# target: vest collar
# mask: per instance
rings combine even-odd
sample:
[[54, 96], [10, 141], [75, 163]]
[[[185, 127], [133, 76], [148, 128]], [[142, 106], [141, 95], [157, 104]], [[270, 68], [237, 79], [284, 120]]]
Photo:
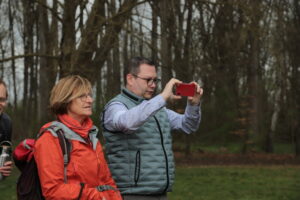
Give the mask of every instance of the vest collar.
[[138, 104], [139, 103], [140, 103], [145, 100], [145, 99], [139, 96], [138, 96], [127, 89], [126, 88], [122, 88], [122, 92], [121, 90], [122, 95], [123, 95], [133, 101]]

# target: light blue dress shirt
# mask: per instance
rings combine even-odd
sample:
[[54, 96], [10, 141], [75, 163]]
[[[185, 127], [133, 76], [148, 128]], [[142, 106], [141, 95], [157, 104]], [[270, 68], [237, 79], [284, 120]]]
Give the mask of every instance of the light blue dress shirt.
[[103, 121], [105, 128], [111, 131], [120, 131], [124, 133], [129, 133], [129, 134], [134, 132], [147, 121], [149, 117], [153, 116], [156, 112], [162, 108], [166, 110], [170, 123], [171, 130], [180, 130], [188, 134], [197, 130], [199, 126], [201, 117], [201, 111], [199, 105], [194, 106], [187, 104], [184, 114], [180, 114], [173, 111], [165, 107], [166, 102], [161, 95], [158, 95], [153, 98], [149, 100], [145, 100], [141, 103], [133, 108], [129, 109], [123, 104], [119, 102], [113, 102], [106, 106]]

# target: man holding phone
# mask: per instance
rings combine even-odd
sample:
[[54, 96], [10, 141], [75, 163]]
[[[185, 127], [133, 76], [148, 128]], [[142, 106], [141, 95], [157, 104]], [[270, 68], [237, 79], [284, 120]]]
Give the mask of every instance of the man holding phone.
[[197, 83], [193, 82], [195, 86], [194, 96], [188, 96], [188, 102], [184, 114], [179, 114], [165, 107], [168, 101], [181, 99], [182, 97], [173, 93], [173, 88], [182, 82], [174, 78], [169, 81], [161, 93], [154, 97], [155, 91], [159, 80], [157, 77], [157, 68], [153, 62], [145, 58], [139, 57], [135, 57], [130, 60], [127, 71], [126, 80], [126, 88], [122, 89], [121, 93], [107, 103], [102, 114], [102, 121], [104, 130], [103, 134], [105, 139], [105, 148], [111, 172], [122, 195], [125, 200], [132, 200], [153, 199], [162, 200], [167, 199], [167, 192], [171, 191], [174, 180], [174, 171], [175, 169], [172, 148], [172, 141], [171, 130], [180, 130], [188, 134], [197, 130], [200, 123], [200, 101], [203, 91]]

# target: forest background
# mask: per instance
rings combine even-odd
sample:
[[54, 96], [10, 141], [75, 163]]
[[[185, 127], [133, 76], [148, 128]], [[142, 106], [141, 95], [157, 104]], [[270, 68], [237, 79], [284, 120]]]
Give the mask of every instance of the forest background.
[[[300, 1], [294, 0], [129, 0], [0, 0], [0, 77], [7, 82], [9, 89], [9, 105], [7, 111], [14, 121], [13, 141], [19, 141], [24, 138], [35, 136], [40, 127], [46, 122], [55, 118], [48, 111], [49, 92], [58, 79], [69, 74], [79, 74], [88, 78], [93, 85], [95, 103], [93, 118], [96, 125], [100, 126], [99, 116], [105, 103], [118, 93], [123, 85], [124, 67], [132, 56], [145, 56], [157, 62], [159, 67], [159, 76], [162, 80], [158, 88], [162, 88], [171, 77], [175, 77], [185, 82], [195, 81], [203, 85], [204, 90], [201, 126], [197, 132], [187, 137], [183, 134], [174, 133], [174, 148], [188, 156], [193, 152], [203, 153], [207, 151], [204, 147], [217, 146], [218, 152], [227, 152], [232, 144], [242, 156], [252, 152], [276, 153], [278, 148], [285, 147], [279, 152], [287, 152], [295, 156], [300, 155], [300, 23]], [[186, 104], [184, 100], [176, 104], [167, 105], [181, 114]]]

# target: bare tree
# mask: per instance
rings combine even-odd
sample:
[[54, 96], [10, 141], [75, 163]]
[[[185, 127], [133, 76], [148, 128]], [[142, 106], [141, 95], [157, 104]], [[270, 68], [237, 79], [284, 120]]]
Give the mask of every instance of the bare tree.
[[171, 45], [172, 37], [172, 28], [171, 30], [172, 25], [169, 24], [173, 23], [173, 19], [172, 14], [171, 8], [173, 8], [169, 6], [170, 1], [164, 0], [163, 0], [159, 2], [159, 7], [160, 11], [159, 11], [161, 30], [161, 39], [160, 37], [161, 43], [161, 47], [160, 51], [161, 59], [161, 65], [162, 81], [162, 85], [164, 85], [169, 81], [172, 76], [172, 43]]
[[290, 60], [290, 65], [291, 67], [289, 71], [291, 75], [288, 79], [291, 85], [290, 91], [288, 92], [289, 100], [287, 109], [290, 114], [291, 131], [293, 134], [293, 139], [295, 146], [295, 152], [298, 157], [300, 156], [300, 125], [299, 121], [300, 115], [300, 83], [299, 79], [300, 71], [299, 73], [300, 63], [300, 59], [298, 53], [300, 49], [300, 44], [299, 46], [300, 38], [299, 34], [300, 28], [300, 22], [299, 24], [300, 16], [300, 5], [298, 1], [294, 0], [291, 4], [291, 10], [292, 16], [291, 14], [286, 22], [287, 24], [287, 29], [286, 29], [288, 37], [287, 48]]
[[[33, 54], [34, 50], [34, 35], [35, 13], [34, 2], [30, 1], [23, 0], [22, 2], [23, 8], [23, 18], [24, 24], [23, 29], [24, 55]], [[30, 95], [30, 87], [34, 87], [29, 83], [31, 83], [29, 79], [30, 79], [29, 72], [33, 72], [34, 62], [34, 58], [30, 56], [31, 57], [25, 57], [24, 60], [24, 71], [23, 92], [23, 101], [22, 105], [24, 109], [23, 119], [27, 122], [26, 124], [28, 124], [28, 114], [30, 113], [32, 106], [30, 105], [32, 101], [29, 101]]]
[[[13, 5], [12, 6], [13, 1], [8, 1], [8, 8], [9, 12], [8, 17], [9, 15], [9, 27], [10, 43], [11, 53], [11, 57], [14, 57], [15, 55], [15, 45], [14, 28], [14, 17], [15, 15]], [[17, 108], [18, 95], [17, 94], [16, 76], [16, 68], [15, 61], [13, 58], [11, 61], [11, 65], [13, 81], [13, 88], [14, 94], [13, 92], [14, 98], [14, 107]]]
[[[99, 11], [101, 11], [101, 7], [104, 3], [100, 1], [96, 1], [93, 6], [92, 10], [89, 17], [87, 21], [85, 30], [81, 38], [81, 41], [77, 49], [74, 54], [72, 64], [73, 62], [73, 73], [84, 74], [90, 78], [93, 82], [95, 79], [95, 71], [98, 72], [101, 68], [106, 60], [109, 52], [113, 47], [113, 45], [117, 39], [122, 27], [124, 23], [130, 16], [131, 11], [134, 6], [136, 6], [137, 0], [130, 0], [124, 2], [120, 7], [114, 16], [110, 19], [106, 19], [99, 15]], [[105, 32], [99, 46], [95, 45], [99, 32], [104, 24], [106, 27]], [[88, 67], [89, 65], [90, 69]]]

